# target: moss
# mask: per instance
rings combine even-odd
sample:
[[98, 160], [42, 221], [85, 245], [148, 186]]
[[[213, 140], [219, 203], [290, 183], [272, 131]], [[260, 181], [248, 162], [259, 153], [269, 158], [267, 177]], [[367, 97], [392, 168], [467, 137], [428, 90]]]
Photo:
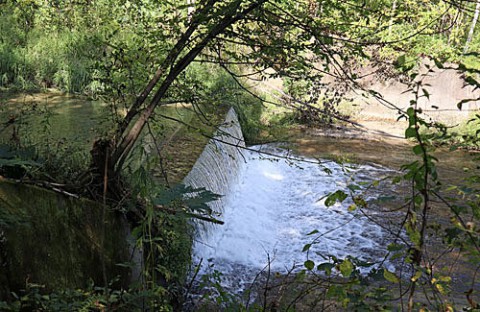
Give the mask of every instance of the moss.
[[120, 276], [117, 286], [128, 285], [130, 270], [117, 264], [129, 261], [129, 249], [126, 238], [126, 222], [122, 217], [107, 209], [104, 223], [103, 221], [103, 207], [93, 202], [85, 200], [73, 200], [42, 189], [1, 181], [0, 186], [0, 209], [14, 221], [2, 225], [6, 240], [2, 245], [5, 265], [1, 267], [3, 277], [7, 279], [8, 290], [17, 292], [25, 288], [28, 283], [44, 285], [46, 291], [57, 289], [85, 287], [92, 281], [96, 285], [104, 285], [102, 263], [104, 263], [107, 281], [111, 281]]

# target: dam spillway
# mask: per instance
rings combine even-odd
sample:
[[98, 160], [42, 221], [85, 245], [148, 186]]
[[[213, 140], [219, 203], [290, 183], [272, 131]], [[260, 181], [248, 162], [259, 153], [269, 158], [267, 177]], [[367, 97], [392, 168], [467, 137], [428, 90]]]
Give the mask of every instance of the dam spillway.
[[184, 179], [183, 183], [196, 189], [204, 188], [214, 193], [223, 196], [217, 200], [209, 203], [210, 207], [215, 214], [220, 214], [224, 211], [226, 195], [231, 187], [237, 179], [243, 158], [242, 153], [245, 144], [242, 132], [236, 112], [232, 107], [226, 115], [225, 120], [220, 126], [212, 139], [210, 139], [194, 165], [192, 169]]
[[[359, 211], [349, 211], [353, 202], [350, 197], [343, 202], [327, 207], [324, 199], [329, 193], [341, 190], [350, 195], [362, 193], [370, 184], [392, 174], [390, 169], [374, 165], [339, 164], [333, 161], [293, 157], [287, 151], [272, 144], [250, 147], [246, 150], [239, 147], [240, 130], [232, 110], [227, 117], [226, 125], [234, 125], [220, 130], [221, 139], [212, 140], [200, 157], [187, 181], [194, 187], [202, 187], [225, 196], [210, 205], [213, 210], [222, 214], [219, 218], [226, 223], [220, 226], [200, 228], [193, 250], [194, 262], [203, 261], [204, 268], [201, 273], [208, 273], [209, 267], [221, 272], [227, 287], [240, 290], [267, 266], [273, 270], [280, 272], [301, 268], [308, 255], [301, 251], [306, 244], [312, 244], [309, 255], [316, 261], [327, 261], [333, 257], [340, 258], [351, 256], [367, 262], [383, 264], [385, 247], [390, 239], [389, 233], [379, 224]], [[349, 188], [352, 184], [359, 186], [353, 191]], [[234, 140], [225, 145], [225, 140]], [[307, 235], [315, 230], [316, 235]]]

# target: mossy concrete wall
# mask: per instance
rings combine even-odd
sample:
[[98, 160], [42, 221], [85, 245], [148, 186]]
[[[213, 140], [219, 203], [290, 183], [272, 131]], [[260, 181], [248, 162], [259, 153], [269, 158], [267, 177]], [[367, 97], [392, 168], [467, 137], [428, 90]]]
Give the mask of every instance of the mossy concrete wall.
[[90, 201], [72, 199], [38, 188], [0, 181], [0, 299], [6, 299], [11, 291], [20, 292], [29, 283], [44, 285], [46, 290], [86, 287], [90, 283], [100, 286], [104, 286], [104, 271], [108, 283], [118, 278], [116, 285], [127, 284], [130, 280], [130, 268], [117, 265], [130, 261], [130, 248], [127, 241], [128, 225], [122, 216], [107, 209], [104, 215], [102, 206]]

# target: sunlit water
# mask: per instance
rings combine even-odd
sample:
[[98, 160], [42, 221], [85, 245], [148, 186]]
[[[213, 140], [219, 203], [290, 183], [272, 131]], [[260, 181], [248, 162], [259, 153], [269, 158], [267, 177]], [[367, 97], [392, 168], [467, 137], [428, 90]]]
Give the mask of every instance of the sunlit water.
[[[342, 165], [329, 161], [323, 161], [319, 164], [264, 156], [254, 151], [243, 151], [244, 160], [238, 174], [238, 180], [231, 186], [224, 199], [225, 204], [223, 218], [225, 224], [217, 227], [205, 238], [200, 238], [193, 247], [196, 262], [203, 258], [203, 273], [213, 269], [220, 271], [224, 276], [225, 286], [241, 289], [269, 264], [272, 271], [283, 273], [298, 265], [302, 266], [308, 255], [301, 251], [305, 245], [314, 242], [310, 250], [309, 258], [317, 262], [324, 262], [330, 256], [341, 258], [350, 255], [365, 261], [376, 262], [383, 260], [385, 248], [389, 235], [377, 224], [371, 221], [360, 212], [347, 210], [353, 201], [349, 198], [330, 207], [325, 207], [325, 196], [331, 192], [338, 190], [348, 191], [347, 185], [360, 185], [364, 189], [368, 183], [393, 173], [385, 168], [374, 166], [364, 166]], [[268, 152], [286, 155], [285, 151], [269, 147], [263, 146]], [[309, 235], [315, 229], [318, 233]], [[358, 195], [364, 190], [356, 190]]]

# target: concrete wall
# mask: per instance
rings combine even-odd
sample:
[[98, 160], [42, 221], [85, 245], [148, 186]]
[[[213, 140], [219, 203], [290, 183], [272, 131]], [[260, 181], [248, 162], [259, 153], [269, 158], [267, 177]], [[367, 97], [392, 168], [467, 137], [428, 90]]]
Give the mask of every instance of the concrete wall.
[[129, 268], [117, 264], [133, 261], [131, 245], [126, 241], [129, 233], [127, 221], [119, 214], [107, 210], [104, 223], [102, 205], [86, 200], [73, 200], [39, 188], [0, 181], [0, 300], [6, 299], [12, 291], [19, 293], [29, 283], [40, 285], [46, 290], [87, 287], [92, 280], [96, 286], [103, 286], [103, 268], [109, 283], [119, 276], [116, 286], [128, 286], [132, 274]]
[[[419, 106], [424, 112], [425, 117], [452, 125], [456, 124], [468, 118], [472, 113], [480, 108], [480, 90], [476, 90], [471, 86], [466, 84], [462, 78], [460, 73], [452, 69], [440, 69], [434, 66], [433, 62], [424, 61], [419, 70], [419, 75], [416, 80], [423, 79], [423, 86], [430, 95], [429, 99], [422, 97], [419, 101]], [[382, 78], [378, 75], [368, 75], [358, 81], [362, 86], [380, 93], [384, 99], [390, 102], [401, 109], [406, 110], [410, 105], [410, 101], [415, 98], [409, 89], [408, 85], [399, 81], [399, 79], [387, 78]], [[359, 96], [354, 96], [359, 104], [360, 102], [361, 110], [360, 116], [366, 118], [394, 119], [398, 117], [398, 113], [396, 110], [380, 104], [379, 101], [370, 96], [366, 98]], [[465, 103], [460, 111], [456, 105], [463, 99], [473, 99], [477, 99], [476, 101]], [[362, 68], [359, 73], [363, 76], [376, 70], [376, 68]], [[429, 73], [425, 64], [432, 66], [433, 72]], [[424, 78], [420, 77], [424, 74], [428, 75]]]

